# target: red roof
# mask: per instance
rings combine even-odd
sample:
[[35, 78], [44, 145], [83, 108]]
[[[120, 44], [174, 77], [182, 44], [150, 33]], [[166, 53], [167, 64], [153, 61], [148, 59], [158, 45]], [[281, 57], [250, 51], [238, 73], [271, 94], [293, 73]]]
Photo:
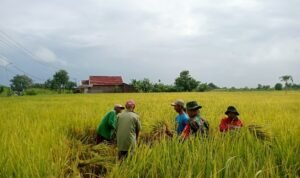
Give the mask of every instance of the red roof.
[[123, 83], [122, 77], [120, 76], [91, 76], [89, 77], [90, 85], [122, 85]]

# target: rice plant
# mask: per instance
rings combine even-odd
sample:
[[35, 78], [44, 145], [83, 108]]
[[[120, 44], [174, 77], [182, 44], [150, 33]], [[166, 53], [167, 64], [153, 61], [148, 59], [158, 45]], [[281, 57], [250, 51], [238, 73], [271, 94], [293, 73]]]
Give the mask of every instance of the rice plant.
[[[0, 98], [0, 141], [0, 177], [231, 177], [300, 177], [300, 123], [299, 119], [300, 111], [300, 92], [294, 92], [248, 92], [209, 92], [207, 93], [173, 93], [143, 94], [139, 93], [125, 94], [68, 95], [28, 96], [20, 97]], [[122, 103], [131, 98], [137, 102], [136, 111], [140, 116], [142, 125], [142, 131], [137, 148], [132, 157], [121, 162], [117, 161], [117, 150], [115, 145], [107, 143], [95, 145], [95, 130], [106, 112], [112, 109], [114, 103]], [[184, 141], [175, 134], [175, 119], [176, 113], [169, 104], [179, 98], [187, 101], [196, 99], [203, 107], [200, 114], [210, 122], [210, 133], [208, 138], [193, 137]], [[239, 131], [223, 134], [219, 132], [218, 125], [228, 105], [233, 105], [237, 107], [245, 127]]]

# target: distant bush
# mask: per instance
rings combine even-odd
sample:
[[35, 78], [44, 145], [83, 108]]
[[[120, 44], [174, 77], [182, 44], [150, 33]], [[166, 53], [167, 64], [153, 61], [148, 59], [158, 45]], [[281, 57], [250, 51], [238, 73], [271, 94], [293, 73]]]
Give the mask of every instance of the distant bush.
[[25, 93], [25, 95], [34, 96], [32, 95], [37, 95], [38, 94], [35, 90], [31, 89], [30, 90], [26, 90]]
[[283, 85], [280, 83], [276, 83], [275, 87], [274, 85], [275, 90], [282, 90], [283, 89]]
[[6, 95], [9, 96], [13, 96], [17, 94], [13, 91], [11, 90], [8, 90]]

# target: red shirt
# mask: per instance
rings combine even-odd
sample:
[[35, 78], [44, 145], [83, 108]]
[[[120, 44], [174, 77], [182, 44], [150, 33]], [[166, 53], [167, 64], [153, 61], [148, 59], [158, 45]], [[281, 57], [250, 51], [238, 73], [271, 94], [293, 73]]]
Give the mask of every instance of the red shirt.
[[222, 119], [219, 127], [221, 132], [226, 132], [232, 129], [234, 129], [238, 128], [243, 127], [243, 124], [241, 120], [240, 119], [236, 119], [234, 120], [227, 117]]
[[187, 126], [184, 127], [183, 133], [182, 131], [182, 136], [185, 140], [186, 139], [189, 137], [190, 133], [190, 124], [189, 123], [185, 125]]

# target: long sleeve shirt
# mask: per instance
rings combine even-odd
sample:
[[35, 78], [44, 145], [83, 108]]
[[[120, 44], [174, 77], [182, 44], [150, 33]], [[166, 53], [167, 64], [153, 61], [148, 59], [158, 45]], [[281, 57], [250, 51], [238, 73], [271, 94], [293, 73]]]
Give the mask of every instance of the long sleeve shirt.
[[116, 127], [116, 122], [117, 116], [115, 110], [108, 112], [103, 118], [100, 124], [97, 129], [97, 133], [98, 135], [103, 137], [107, 139], [111, 139]]
[[243, 127], [243, 124], [241, 120], [239, 119], [231, 119], [227, 117], [226, 117], [222, 119], [220, 124], [219, 126], [220, 132], [226, 132], [230, 130]]

